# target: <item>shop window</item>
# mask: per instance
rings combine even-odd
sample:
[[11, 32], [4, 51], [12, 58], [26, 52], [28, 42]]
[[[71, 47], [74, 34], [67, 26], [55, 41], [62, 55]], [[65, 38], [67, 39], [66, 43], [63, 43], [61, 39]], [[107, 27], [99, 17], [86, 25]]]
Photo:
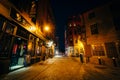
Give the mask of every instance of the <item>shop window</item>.
[[99, 45], [94, 45], [93, 48], [93, 56], [105, 56], [104, 50], [103, 46]]
[[2, 30], [3, 24], [5, 20], [4, 18], [0, 16], [0, 30]]
[[11, 56], [9, 57], [11, 57], [11, 61], [10, 65], [11, 67], [14, 66], [19, 65], [23, 65], [24, 61], [24, 58], [27, 53], [27, 41], [23, 39], [16, 37], [14, 37], [14, 42], [12, 46], [11, 52]]
[[14, 27], [11, 23], [7, 22], [5, 31], [8, 33], [9, 33], [13, 34], [14, 30]]
[[16, 35], [18, 35], [27, 39], [29, 38], [29, 34], [27, 30], [23, 29], [22, 27], [18, 27]]
[[98, 34], [98, 24], [96, 23], [92, 25], [90, 25], [91, 33], [92, 35], [97, 34]]
[[0, 33], [0, 57], [8, 57], [9, 54], [9, 50], [11, 42], [12, 36], [8, 35], [9, 34], [4, 34]]

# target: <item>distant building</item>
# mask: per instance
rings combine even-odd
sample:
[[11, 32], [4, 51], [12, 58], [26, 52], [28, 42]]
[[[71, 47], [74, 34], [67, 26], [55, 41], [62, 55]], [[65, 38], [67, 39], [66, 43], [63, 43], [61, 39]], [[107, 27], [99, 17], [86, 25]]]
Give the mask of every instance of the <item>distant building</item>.
[[[113, 63], [113, 59], [115, 59], [117, 65], [119, 65], [120, 51], [120, 11], [119, 13], [120, 9], [117, 7], [120, 7], [120, 4], [117, 2], [112, 2], [98, 7], [82, 13], [82, 14], [79, 15], [82, 16], [81, 19], [83, 21], [82, 24], [85, 28], [84, 27], [85, 31], [83, 38], [82, 39], [86, 41], [82, 41], [81, 38], [76, 39], [77, 34], [75, 34], [75, 26], [73, 29], [69, 30], [69, 26], [67, 26], [68, 28], [66, 30], [67, 43], [68, 47], [67, 47], [68, 54], [75, 53], [76, 53], [75, 48], [75, 39], [79, 41], [83, 44], [84, 50], [84, 59], [89, 59], [91, 63], [100, 64], [99, 59], [101, 60], [101, 64], [111, 65], [115, 65]], [[73, 24], [73, 22], [70, 23], [68, 22], [67, 24]], [[80, 37], [83, 34], [79, 34]], [[68, 48], [71, 48], [72, 50], [72, 51], [69, 49]], [[76, 21], [75, 19], [74, 22]], [[78, 31], [80, 30], [79, 28]], [[79, 48], [81, 47], [80, 45]], [[88, 60], [83, 60], [86, 61]], [[74, 35], [73, 33], [74, 31]], [[71, 44], [72, 42], [72, 46]], [[69, 21], [69, 18], [68, 20]], [[73, 32], [70, 32], [71, 31]]]
[[85, 27], [83, 23], [83, 20], [81, 18], [83, 17], [81, 16], [77, 15], [79, 16], [73, 16], [68, 18], [68, 19], [65, 35], [65, 48], [66, 52], [65, 50], [66, 55], [71, 56], [76, 56], [77, 55], [78, 57], [81, 52], [83, 55], [84, 51], [84, 46], [83, 45], [85, 41]]
[[59, 47], [59, 37], [56, 37], [55, 42], [55, 54], [53, 55], [59, 55], [60, 54]]

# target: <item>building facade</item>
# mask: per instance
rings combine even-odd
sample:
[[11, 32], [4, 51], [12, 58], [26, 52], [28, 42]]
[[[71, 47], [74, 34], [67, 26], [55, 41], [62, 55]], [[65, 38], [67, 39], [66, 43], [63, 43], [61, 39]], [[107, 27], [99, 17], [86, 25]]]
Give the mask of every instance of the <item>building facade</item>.
[[84, 23], [82, 19], [81, 20], [82, 16], [78, 16], [80, 15], [76, 16], [73, 16], [68, 18], [68, 19], [65, 35], [65, 40], [66, 38], [65, 42], [65, 46], [66, 50], [65, 54], [69, 56], [79, 56], [80, 52], [82, 54], [84, 54], [84, 48], [83, 44], [86, 44], [84, 43], [85, 41], [85, 28], [83, 23]]
[[120, 23], [119, 25], [120, 18], [119, 9], [116, 7], [119, 7], [119, 3], [114, 2], [112, 3], [108, 3], [107, 5], [103, 5], [99, 7], [86, 12], [87, 13], [83, 13], [86, 29], [86, 39], [87, 45], [90, 45], [91, 47], [91, 55], [92, 55], [91, 59], [93, 63], [98, 63], [98, 60], [101, 59], [101, 63], [100, 61], [99, 64], [104, 64], [111, 65], [109, 64], [113, 65], [113, 59], [116, 58], [116, 63], [118, 66], [119, 59], [118, 61], [120, 54]]
[[[115, 66], [120, 65], [119, 63], [120, 53], [120, 22], [120, 13], [118, 8], [120, 5], [118, 2], [110, 2], [110, 3], [103, 5], [87, 11], [80, 14], [83, 17], [81, 18], [83, 21], [83, 26], [85, 26], [85, 43], [83, 44], [84, 46], [84, 59], [85, 63], [86, 61], [88, 62], [90, 61], [91, 63], [100, 64], [110, 65]], [[68, 37], [71, 36], [67, 31]], [[68, 45], [69, 47], [69, 42]]]
[[[5, 73], [16, 69], [22, 67], [32, 64], [41, 60], [44, 60], [46, 57], [47, 55], [47, 59], [49, 57], [48, 54], [53, 54], [54, 48], [55, 47], [51, 44], [50, 46], [46, 45], [51, 41], [53, 42], [54, 38], [54, 34], [49, 33], [50, 35], [45, 34], [42, 30], [44, 27], [44, 25], [39, 22], [49, 22], [51, 28], [51, 32], [53, 30], [54, 33], [55, 29], [54, 17], [52, 13], [52, 11], [49, 4], [49, 1], [45, 0], [42, 3], [41, 1], [43, 0], [5, 0], [1, 0], [0, 3], [0, 67], [1, 65], [0, 73]], [[39, 5], [39, 2], [41, 2], [41, 4], [47, 4], [45, 5], [43, 10], [39, 10], [39, 7], [43, 7], [43, 5]], [[38, 14], [41, 13], [46, 13], [46, 15], [45, 14]], [[48, 18], [44, 17], [47, 16], [47, 17]], [[44, 12], [47, 11], [49, 12]], [[26, 4], [27, 2], [27, 6]], [[42, 19], [41, 17], [42, 15]], [[48, 17], [49, 16], [49, 19]]]

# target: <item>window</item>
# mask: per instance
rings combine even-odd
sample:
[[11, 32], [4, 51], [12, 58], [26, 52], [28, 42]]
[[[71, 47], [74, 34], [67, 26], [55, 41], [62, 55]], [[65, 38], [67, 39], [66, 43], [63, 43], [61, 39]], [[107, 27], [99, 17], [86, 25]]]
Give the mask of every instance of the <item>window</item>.
[[69, 26], [71, 27], [73, 25], [70, 24]]
[[105, 56], [104, 50], [103, 46], [99, 45], [94, 45], [93, 48], [93, 56]]
[[80, 16], [79, 16], [75, 18], [75, 21], [77, 21], [81, 22], [81, 20]]
[[95, 13], [94, 12], [90, 12], [92, 13], [89, 13], [88, 18], [91, 19], [95, 17]]
[[98, 34], [98, 24], [96, 23], [97, 24], [90, 25], [91, 33], [92, 35], [97, 34]]
[[0, 40], [0, 57], [8, 57], [9, 55], [9, 48], [11, 44], [12, 36], [8, 35], [9, 34], [4, 34], [0, 32], [0, 37], [1, 35]]
[[69, 31], [69, 35], [72, 35], [72, 31]]
[[8, 33], [9, 33], [13, 34], [14, 30], [14, 27], [11, 23], [7, 22], [5, 31]]
[[74, 29], [74, 33], [76, 36], [77, 32], [77, 31], [78, 30]]
[[69, 41], [71, 45], [72, 43], [73, 45], [73, 39], [71, 37]]
[[28, 31], [21, 27], [18, 27], [16, 34], [17, 35], [23, 37], [27, 39], [29, 38], [29, 34]]
[[0, 16], [0, 30], [2, 30], [3, 24], [5, 20], [5, 19]]
[[107, 51], [107, 57], [111, 58], [114, 57], [118, 57], [117, 50], [116, 46], [114, 42], [108, 42], [110, 43], [105, 43], [106, 53]]
[[78, 24], [77, 29], [78, 34], [81, 34], [82, 30], [81, 25], [80, 27]]

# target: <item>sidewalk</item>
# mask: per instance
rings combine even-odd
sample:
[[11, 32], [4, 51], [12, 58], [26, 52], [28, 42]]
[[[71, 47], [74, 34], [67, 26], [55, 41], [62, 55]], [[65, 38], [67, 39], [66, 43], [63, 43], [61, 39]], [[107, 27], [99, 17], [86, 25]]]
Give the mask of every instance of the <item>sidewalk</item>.
[[[84, 61], [84, 64], [83, 62], [84, 66], [89, 68], [90, 69], [94, 69], [94, 70], [106, 75], [107, 74], [109, 76], [118, 76], [116, 77], [120, 76], [120, 66], [115, 67], [114, 65], [112, 66], [103, 65], [88, 63], [90, 62], [86, 63]], [[78, 58], [75, 59], [79, 62], [80, 62], [80, 59]], [[119, 78], [120, 80], [120, 77]]]
[[[10, 73], [2, 74], [0, 76], [0, 80], [2, 79], [7, 75], [12, 73], [17, 72], [23, 71], [24, 72], [30, 69], [35, 66], [42, 69], [43, 68], [45, 67], [42, 67], [49, 62], [50, 58], [48, 59], [44, 60], [46, 61], [41, 61], [33, 64], [29, 66], [20, 68], [13, 71], [8, 72]], [[44, 65], [42, 66], [38, 66], [40, 65]]]

